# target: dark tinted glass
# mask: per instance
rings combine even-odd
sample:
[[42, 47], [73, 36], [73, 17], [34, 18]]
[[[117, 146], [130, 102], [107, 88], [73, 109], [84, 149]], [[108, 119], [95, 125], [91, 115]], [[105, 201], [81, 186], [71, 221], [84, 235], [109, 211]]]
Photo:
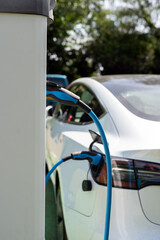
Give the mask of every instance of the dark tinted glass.
[[160, 164], [150, 163], [152, 162], [135, 161], [135, 167], [137, 179], [137, 185], [138, 189], [144, 188], [144, 187], [152, 185], [160, 185]]
[[[66, 122], [81, 124], [84, 124], [92, 121], [92, 120], [89, 115], [84, 112], [80, 107], [74, 106], [67, 106], [62, 104], [58, 104], [58, 105], [55, 112], [56, 113], [56, 117], [61, 121]], [[100, 104], [95, 95], [83, 85], [73, 85], [69, 90], [79, 96], [80, 96], [81, 100], [91, 107], [95, 114], [99, 117], [101, 117], [104, 113], [105, 112], [103, 108]]]

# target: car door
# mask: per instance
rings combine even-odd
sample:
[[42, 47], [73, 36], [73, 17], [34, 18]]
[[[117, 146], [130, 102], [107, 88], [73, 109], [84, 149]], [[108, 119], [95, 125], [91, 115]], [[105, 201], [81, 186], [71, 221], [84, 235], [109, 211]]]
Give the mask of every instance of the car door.
[[[91, 118], [79, 107], [71, 106], [67, 106], [60, 104], [58, 104], [54, 113], [54, 118], [50, 122], [50, 126], [48, 126], [50, 136], [48, 136], [50, 140], [48, 144], [48, 151], [51, 157], [52, 165], [61, 158], [71, 154], [76, 151], [88, 150], [90, 144], [92, 140], [88, 132], [89, 129], [96, 130], [95, 124], [93, 123]], [[95, 190], [94, 185], [91, 191], [83, 191], [82, 186], [84, 180], [91, 180], [93, 185], [94, 184], [89, 171], [90, 168], [87, 160], [79, 162], [72, 160], [62, 165], [59, 171], [62, 193], [64, 203], [66, 207], [87, 216], [91, 215], [93, 210], [95, 198]], [[90, 106], [97, 115], [99, 117], [103, 116], [105, 112], [104, 108], [102, 107], [94, 93], [85, 86], [80, 84], [76, 84], [71, 86], [70, 90], [76, 94], [80, 96], [81, 100]]]

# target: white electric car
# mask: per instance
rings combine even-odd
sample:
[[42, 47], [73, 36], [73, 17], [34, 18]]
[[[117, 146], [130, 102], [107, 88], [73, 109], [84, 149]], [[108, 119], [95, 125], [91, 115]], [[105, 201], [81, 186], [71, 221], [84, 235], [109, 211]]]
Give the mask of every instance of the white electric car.
[[[106, 134], [112, 161], [112, 174], [113, 178], [111, 218], [109, 240], [160, 240], [160, 76], [156, 75], [118, 75], [116, 76], [103, 76], [95, 78], [82, 78], [75, 81], [69, 86], [69, 90], [80, 96], [81, 100], [90, 106], [100, 120]], [[58, 167], [56, 171], [52, 176], [52, 180], [54, 184], [57, 208], [58, 240], [103, 240], [106, 208], [107, 189], [106, 172], [106, 164], [104, 163], [99, 170], [93, 168], [87, 160], [81, 161], [69, 160]], [[74, 106], [66, 106], [58, 103], [52, 116], [48, 116], [46, 124], [46, 160], [49, 170], [60, 159], [78, 151], [88, 151], [92, 149], [103, 154], [104, 152], [103, 145], [96, 142], [90, 146], [93, 141], [89, 130], [99, 133], [91, 118], [78, 107]], [[84, 181], [88, 183], [84, 188]]]

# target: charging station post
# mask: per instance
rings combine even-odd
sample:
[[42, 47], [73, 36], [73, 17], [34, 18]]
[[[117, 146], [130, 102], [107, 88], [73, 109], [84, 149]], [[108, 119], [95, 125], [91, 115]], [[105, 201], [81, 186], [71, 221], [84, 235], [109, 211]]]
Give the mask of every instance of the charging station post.
[[0, 239], [6, 240], [10, 239], [15, 240], [44, 240], [45, 197], [45, 176], [44, 172], [45, 160], [45, 99], [46, 93], [45, 89], [46, 83], [46, 54], [47, 22], [48, 17], [52, 15], [52, 10], [55, 4], [55, 0], [11, 0], [13, 1], [0, 0], [0, 101], [0, 107], [1, 111], [0, 118]]

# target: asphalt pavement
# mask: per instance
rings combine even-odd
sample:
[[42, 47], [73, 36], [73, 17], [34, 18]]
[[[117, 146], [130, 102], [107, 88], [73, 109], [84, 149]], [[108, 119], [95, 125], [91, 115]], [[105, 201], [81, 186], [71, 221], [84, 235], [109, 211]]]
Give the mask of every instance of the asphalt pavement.
[[45, 218], [45, 234], [46, 240], [59, 240], [57, 239], [56, 224], [56, 206], [54, 196], [53, 190], [53, 186], [51, 182], [51, 180], [49, 180], [47, 184], [46, 191], [46, 195]]

